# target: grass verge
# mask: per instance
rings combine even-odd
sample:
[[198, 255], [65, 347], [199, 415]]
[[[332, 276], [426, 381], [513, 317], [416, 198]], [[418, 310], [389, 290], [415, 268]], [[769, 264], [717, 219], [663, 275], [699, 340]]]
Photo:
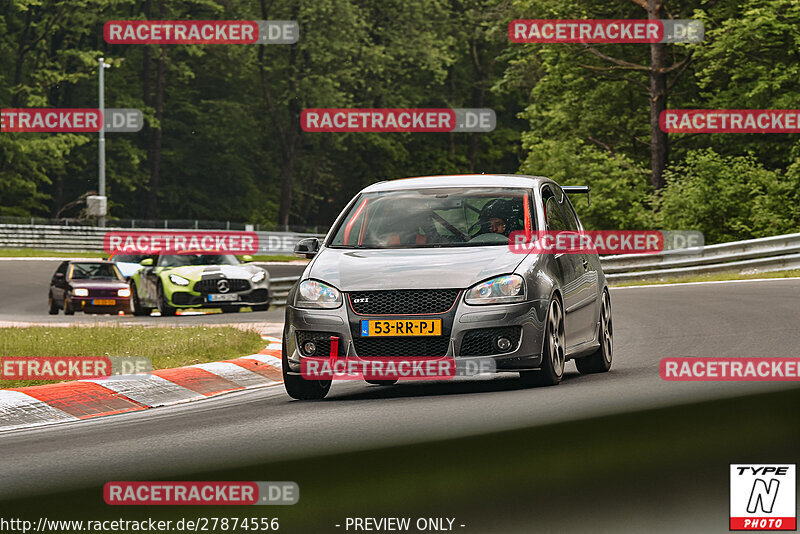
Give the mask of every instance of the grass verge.
[[[0, 356], [63, 356], [91, 357], [106, 356], [134, 356], [150, 358], [154, 369], [169, 368], [234, 358], [253, 354], [264, 348], [265, 344], [258, 332], [241, 330], [230, 326], [206, 327], [88, 326], [69, 327], [13, 327], [0, 329]], [[7, 388], [53, 383], [52, 381], [35, 381], [1, 380], [0, 387]]]
[[669, 277], [662, 280], [636, 281], [617, 283], [610, 283], [611, 287], [623, 287], [653, 285], [659, 285], [679, 283], [705, 282], [712, 281], [751, 280], [752, 279], [775, 279], [800, 277], [800, 270], [788, 270], [763, 273], [742, 274], [734, 272], [726, 273], [719, 273], [704, 275], [697, 275], [677, 277]]

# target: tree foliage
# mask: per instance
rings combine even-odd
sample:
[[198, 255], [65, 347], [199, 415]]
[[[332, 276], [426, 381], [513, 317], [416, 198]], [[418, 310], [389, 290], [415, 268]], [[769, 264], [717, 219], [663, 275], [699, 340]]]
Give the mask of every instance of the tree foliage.
[[[111, 216], [122, 218], [216, 219], [272, 224], [327, 225], [356, 190], [375, 181], [415, 175], [459, 173], [524, 173], [550, 176], [565, 184], [591, 184], [592, 206], [576, 201], [587, 226], [595, 229], [664, 227], [703, 229], [709, 242], [796, 230], [800, 221], [795, 195], [800, 168], [798, 136], [770, 134], [670, 134], [665, 188], [656, 194], [651, 187], [651, 51], [648, 45], [513, 44], [507, 37], [508, 22], [517, 18], [647, 18], [640, 2], [528, 0], [184, 0], [0, 0], [0, 106], [5, 107], [95, 107], [97, 103], [97, 58], [104, 57], [113, 67], [106, 72], [106, 107], [142, 108], [148, 126], [138, 134], [107, 134], [107, 171]], [[662, 1], [665, 17], [703, 19], [707, 33], [703, 43], [666, 45], [665, 63], [679, 66], [666, 77], [668, 108], [795, 108], [800, 87], [800, 0], [719, 0], [712, 2]], [[53, 217], [74, 214], [73, 202], [97, 187], [97, 135], [0, 133], [0, 215]], [[498, 121], [493, 133], [409, 134], [326, 134], [302, 132], [299, 113], [308, 107], [482, 107], [495, 109]], [[161, 19], [298, 20], [302, 32], [297, 45], [281, 45], [107, 45], [101, 34], [106, 20]], [[643, 68], [622, 68], [608, 58]]]

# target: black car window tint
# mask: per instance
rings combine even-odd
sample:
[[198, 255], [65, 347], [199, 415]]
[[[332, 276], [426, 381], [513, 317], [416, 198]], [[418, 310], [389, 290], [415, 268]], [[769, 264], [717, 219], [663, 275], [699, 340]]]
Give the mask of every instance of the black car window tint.
[[117, 272], [112, 264], [73, 264], [73, 270], [72, 279], [101, 279], [105, 280], [118, 278]]
[[552, 191], [549, 186], [545, 186], [542, 190], [542, 196], [545, 210], [547, 229], [553, 231], [564, 231], [568, 229], [568, 226], [555, 195]]
[[563, 210], [569, 230], [574, 231], [579, 231], [580, 225], [579, 220], [569, 198], [565, 194], [565, 200], [562, 205]]

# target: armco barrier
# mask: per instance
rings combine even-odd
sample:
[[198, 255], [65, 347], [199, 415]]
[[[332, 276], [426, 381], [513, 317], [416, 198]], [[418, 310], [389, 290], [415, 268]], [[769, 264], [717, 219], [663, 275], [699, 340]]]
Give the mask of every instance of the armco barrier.
[[724, 243], [706, 246], [699, 249], [676, 250], [653, 254], [607, 256], [600, 259], [609, 282], [620, 283], [638, 281], [658, 280], [673, 277], [731, 272], [743, 274], [754, 274], [773, 271], [800, 269], [800, 233]]
[[289, 291], [299, 278], [299, 276], [290, 277], [270, 278], [270, 287], [273, 299], [272, 305], [278, 306], [282, 306], [286, 304], [286, 299]]
[[[654, 254], [624, 255], [601, 257], [601, 263], [607, 278], [612, 284], [636, 281], [655, 281], [667, 278], [728, 272], [754, 274], [767, 272], [800, 269], [800, 233], [712, 245], [697, 249], [677, 250]], [[285, 277], [272, 280], [275, 297], [274, 305], [284, 305], [287, 293], [299, 277]]]
[[[796, 269], [800, 269], [800, 233], [710, 245], [698, 249], [674, 250], [656, 254], [606, 256], [600, 259], [609, 282], [616, 283], [655, 280], [679, 276], [709, 274], [722, 272], [755, 273]], [[103, 253], [102, 237], [107, 229], [92, 227], [70, 226], [13, 225], [0, 224], [0, 248], [29, 248], [71, 252], [92, 252]], [[322, 237], [314, 234], [286, 232], [258, 232], [261, 254], [291, 255], [296, 242], [307, 237]], [[286, 294], [297, 278], [273, 278], [273, 289], [276, 293], [276, 304], [282, 304]]]
[[[67, 252], [96, 252], [103, 255], [103, 235], [108, 231], [119, 231], [119, 228], [104, 228], [81, 226], [60, 226], [0, 224], [0, 248], [17, 249], [21, 248], [42, 249]], [[316, 234], [312, 234], [288, 232], [256, 232], [259, 237], [259, 254], [291, 255], [295, 244], [301, 239], [308, 237], [321, 237]], [[135, 230], [166, 232], [162, 229], [140, 229]]]

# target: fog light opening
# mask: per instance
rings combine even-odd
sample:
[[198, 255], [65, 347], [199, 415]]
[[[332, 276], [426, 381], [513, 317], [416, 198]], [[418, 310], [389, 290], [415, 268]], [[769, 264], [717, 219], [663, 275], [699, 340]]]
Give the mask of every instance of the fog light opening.
[[495, 340], [495, 346], [502, 351], [506, 351], [510, 349], [512, 343], [511, 342], [508, 338], [504, 337], [500, 337]]
[[311, 355], [315, 354], [316, 350], [316, 346], [315, 343], [311, 341], [308, 341], [303, 344], [303, 352], [307, 355]]

